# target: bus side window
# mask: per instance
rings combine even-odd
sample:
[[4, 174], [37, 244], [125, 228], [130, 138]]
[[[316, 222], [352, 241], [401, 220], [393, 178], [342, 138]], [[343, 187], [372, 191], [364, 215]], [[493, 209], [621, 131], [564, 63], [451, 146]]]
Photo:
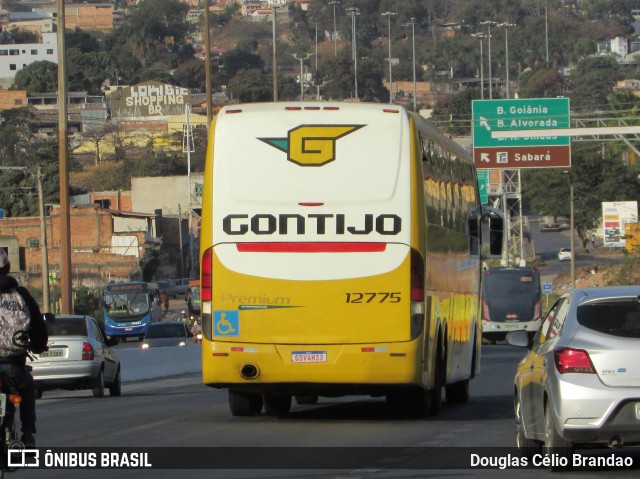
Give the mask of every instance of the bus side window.
[[471, 256], [476, 256], [480, 254], [480, 217], [478, 212], [474, 207], [469, 213], [468, 223], [469, 233], [469, 248]]

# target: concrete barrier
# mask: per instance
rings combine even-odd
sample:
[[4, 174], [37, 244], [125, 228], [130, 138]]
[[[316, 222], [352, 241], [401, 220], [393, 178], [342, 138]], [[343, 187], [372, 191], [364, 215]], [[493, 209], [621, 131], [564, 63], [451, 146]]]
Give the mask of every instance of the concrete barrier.
[[176, 346], [158, 347], [144, 349], [140, 348], [120, 349], [116, 350], [121, 363], [121, 382], [129, 382], [146, 379], [150, 379], [183, 374], [201, 373], [201, 345], [188, 345], [181, 347]]

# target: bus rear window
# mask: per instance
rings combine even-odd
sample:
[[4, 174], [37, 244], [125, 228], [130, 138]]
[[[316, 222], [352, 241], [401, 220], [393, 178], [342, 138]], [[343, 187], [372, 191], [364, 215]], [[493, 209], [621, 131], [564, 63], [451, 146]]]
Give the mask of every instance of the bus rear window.
[[539, 282], [535, 273], [518, 271], [519, 270], [489, 270], [485, 272], [484, 283], [484, 295], [487, 297], [498, 296], [502, 297], [506, 295], [512, 296], [517, 295], [530, 295], [539, 293]]

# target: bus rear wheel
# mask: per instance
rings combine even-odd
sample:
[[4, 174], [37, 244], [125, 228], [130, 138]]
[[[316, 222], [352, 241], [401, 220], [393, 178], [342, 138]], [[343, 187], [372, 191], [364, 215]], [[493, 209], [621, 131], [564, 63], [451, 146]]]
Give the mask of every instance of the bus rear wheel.
[[228, 397], [230, 410], [233, 416], [252, 416], [261, 412], [262, 406], [262, 395], [232, 390], [229, 390]]

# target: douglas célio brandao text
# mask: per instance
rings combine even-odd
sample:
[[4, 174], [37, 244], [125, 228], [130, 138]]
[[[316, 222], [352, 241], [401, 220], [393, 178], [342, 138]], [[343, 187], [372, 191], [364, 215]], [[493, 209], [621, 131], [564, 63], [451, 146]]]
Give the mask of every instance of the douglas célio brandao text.
[[619, 467], [630, 468], [634, 466], [634, 462], [633, 458], [614, 454], [603, 456], [588, 456], [576, 453], [570, 455], [558, 454], [534, 454], [531, 458], [521, 457], [517, 455], [509, 454], [503, 456], [487, 455], [483, 455], [472, 453], [470, 456], [470, 466], [473, 468], [492, 468], [503, 469], [525, 467], [540, 467], [544, 468], [553, 467]]

